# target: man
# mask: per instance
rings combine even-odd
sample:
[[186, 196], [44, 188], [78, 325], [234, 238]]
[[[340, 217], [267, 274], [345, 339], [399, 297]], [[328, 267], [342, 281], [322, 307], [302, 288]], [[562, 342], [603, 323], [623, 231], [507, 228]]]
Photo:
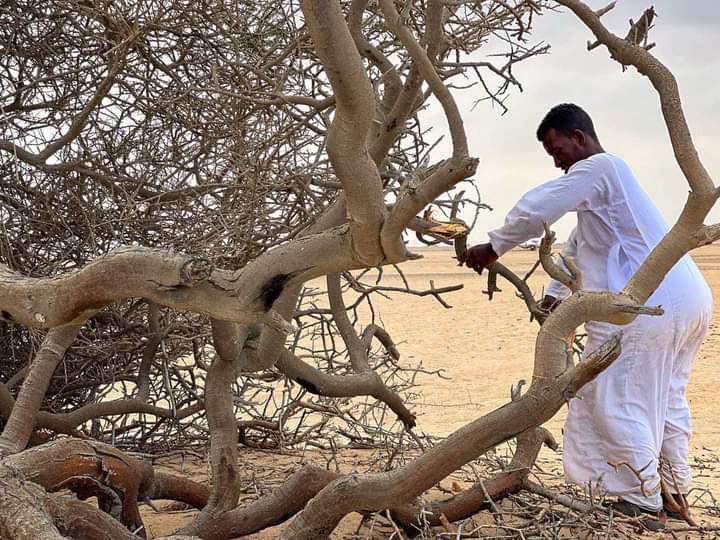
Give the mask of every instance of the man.
[[[661, 474], [677, 499], [686, 495], [691, 479], [688, 457], [690, 417], [685, 394], [691, 366], [710, 322], [713, 307], [710, 290], [689, 255], [684, 257], [673, 267], [647, 305], [663, 305], [664, 316], [641, 316], [623, 328], [622, 355], [570, 402], [564, 433], [564, 467], [567, 480], [621, 498], [614, 505], [618, 511], [631, 515], [650, 514], [661, 518], [663, 505], [660, 490]], [[557, 167], [566, 173], [527, 192], [509, 212], [503, 226], [489, 233], [490, 242], [469, 248], [464, 263], [479, 272], [504, 253], [528, 239], [542, 235], [544, 222], [551, 224], [568, 212], [577, 212], [576, 243], [576, 263], [582, 273], [585, 290], [620, 291], [668, 229], [657, 209], [646, 195], [625, 162], [602, 149], [590, 117], [577, 105], [561, 104], [548, 111], [536, 134]], [[620, 329], [608, 323], [590, 322], [586, 324], [588, 354]], [[648, 528], [662, 529], [662, 519], [648, 519]]]

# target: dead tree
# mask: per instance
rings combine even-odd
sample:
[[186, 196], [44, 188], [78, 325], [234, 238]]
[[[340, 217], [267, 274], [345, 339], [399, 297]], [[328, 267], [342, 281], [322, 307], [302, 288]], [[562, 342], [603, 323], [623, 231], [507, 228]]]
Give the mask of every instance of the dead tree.
[[[0, 175], [2, 364], [0, 412], [5, 424], [0, 443], [4, 455], [23, 456], [23, 449], [57, 433], [96, 438], [122, 447], [149, 449], [210, 441], [214, 486], [193, 529], [202, 532], [211, 517], [235, 508], [238, 476], [235, 463], [236, 443], [273, 447], [322, 437], [322, 428], [305, 427], [289, 436], [285, 424], [311, 407], [351, 425], [352, 417], [306, 396], [339, 397], [366, 395], [386, 403], [408, 428], [415, 420], [398, 393], [376, 369], [396, 370], [398, 354], [388, 333], [374, 324], [359, 332], [352, 327], [356, 305], [345, 306], [337, 280], [363, 289], [350, 270], [398, 263], [412, 258], [401, 239], [408, 226], [446, 240], [459, 230], [415, 217], [425, 206], [474, 172], [476, 161], [463, 150], [434, 165], [428, 161], [429, 140], [417, 114], [432, 94], [422, 86], [428, 80], [447, 106], [452, 102], [442, 84], [470, 73], [499, 105], [507, 88], [520, 85], [512, 74], [513, 65], [547, 49], [526, 43], [530, 23], [546, 2], [485, 2], [478, 6], [408, 5], [402, 18], [421, 38], [402, 43], [376, 6], [361, 1], [327, 8], [340, 33], [332, 36], [310, 35], [298, 6], [285, 3], [207, 3], [191, 7], [168, 0], [143, 4], [15, 3], [2, 10], [2, 48], [8, 61], [2, 69]], [[478, 48], [495, 33], [507, 40], [508, 52], [501, 65], [461, 61], [460, 55]], [[301, 356], [307, 345], [301, 339], [287, 346], [285, 334], [298, 328], [300, 334], [348, 342], [319, 350], [326, 362], [309, 363]], [[310, 278], [331, 275], [332, 307], [318, 307], [303, 285]], [[297, 383], [275, 407], [272, 385]], [[94, 486], [114, 502], [112, 486]], [[352, 373], [343, 370], [346, 349]], [[122, 513], [130, 502], [120, 496]], [[359, 292], [366, 302], [374, 291]]]
[[[288, 417], [308, 409], [351, 423], [341, 410], [306, 397], [370, 396], [390, 408], [408, 431], [415, 421], [399, 390], [376, 372], [399, 357], [389, 333], [375, 324], [358, 331], [342, 287], [353, 287], [365, 302], [380, 289], [363, 289], [352, 271], [400, 264], [416, 258], [402, 239], [409, 228], [446, 242], [466, 229], [450, 218], [444, 225], [422, 211], [432, 203], [451, 214], [458, 202], [443, 195], [474, 175], [478, 160], [469, 155], [462, 119], [449, 89], [466, 73], [500, 106], [507, 89], [520, 86], [512, 66], [547, 49], [527, 44], [533, 18], [553, 3], [536, 0], [405, 3], [400, 12], [390, 0], [318, 1], [187, 5], [168, 0], [141, 3], [16, 2], [0, 11], [3, 53], [0, 137], [0, 307], [2, 355], [0, 461], [0, 532], [10, 538], [112, 537], [135, 538], [143, 533], [137, 498], [172, 497], [203, 509], [178, 535], [223, 539], [281, 522], [302, 509], [285, 533], [288, 538], [314, 538], [329, 534], [347, 512], [392, 508], [408, 522], [414, 498], [459, 467], [503, 441], [520, 436], [516, 462], [524, 472], [533, 462], [539, 438], [534, 430], [618, 355], [618, 339], [611, 340], [583, 364], [567, 369], [565, 337], [587, 319], [624, 323], [651, 310], [643, 305], [664, 274], [688, 249], [715, 239], [718, 228], [701, 225], [718, 194], [693, 149], [671, 74], [639, 44], [612, 36], [583, 3], [565, 0], [621, 64], [637, 66], [657, 87], [678, 160], [692, 188], [690, 200], [677, 225], [620, 294], [576, 292], [543, 324], [538, 340], [533, 385], [506, 406], [466, 426], [403, 467], [382, 474], [341, 476], [310, 468], [300, 471], [268, 498], [238, 508], [241, 473], [237, 465], [238, 442], [276, 447], [322, 436], [324, 424], [309, 426], [285, 441]], [[157, 448], [173, 439], [177, 445], [209, 441], [212, 489], [163, 476], [114, 447]], [[431, 97], [442, 105], [452, 141], [452, 155], [430, 164], [430, 141], [418, 113]], [[509, 47], [501, 65], [465, 58], [497, 33]], [[303, 334], [325, 340], [318, 364], [306, 361]], [[49, 493], [65, 487], [80, 497], [98, 496], [100, 510]], [[318, 305], [306, 283], [325, 276], [327, 306]], [[76, 436], [28, 449], [28, 444], [55, 432]], [[273, 382], [290, 387], [281, 403], [271, 407]], [[462, 513], [480, 502], [469, 492]], [[523, 484], [524, 473], [514, 476], [512, 490]]]

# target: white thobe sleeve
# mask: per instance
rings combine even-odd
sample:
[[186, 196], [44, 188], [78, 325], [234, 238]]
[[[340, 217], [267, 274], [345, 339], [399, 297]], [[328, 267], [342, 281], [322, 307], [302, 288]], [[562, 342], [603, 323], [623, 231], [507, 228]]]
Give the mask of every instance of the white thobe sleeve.
[[[544, 294], [561, 300], [567, 298], [571, 293], [570, 289], [560, 282], [551, 278], [546, 289]], [[576, 229], [573, 229], [561, 251], [561, 255], [566, 258], [575, 258], [577, 255]], [[566, 271], [568, 270], [561, 257], [558, 262], [561, 267]]]
[[552, 224], [565, 214], [583, 208], [591, 208], [601, 196], [600, 178], [603, 174], [602, 165], [597, 159], [589, 158], [574, 164], [565, 175], [545, 183], [526, 193], [508, 213], [503, 226], [488, 233], [493, 250], [500, 256], [514, 247], [532, 238], [541, 237], [544, 233], [544, 223]]

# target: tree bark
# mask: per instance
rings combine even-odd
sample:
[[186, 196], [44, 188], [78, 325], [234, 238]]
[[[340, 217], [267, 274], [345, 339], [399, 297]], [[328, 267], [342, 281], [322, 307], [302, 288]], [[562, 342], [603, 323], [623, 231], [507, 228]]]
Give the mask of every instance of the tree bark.
[[270, 494], [244, 507], [239, 507], [224, 514], [222, 519], [214, 523], [212, 527], [204, 531], [202, 537], [206, 540], [222, 540], [247, 535], [284, 522], [304, 507], [308, 501], [330, 482], [335, 479], [336, 475], [329, 471], [308, 464], [290, 476], [288, 480]]
[[204, 484], [196, 482], [184, 477], [161, 472], [155, 472], [150, 486], [145, 493], [150, 499], [167, 499], [185, 503], [198, 509], [204, 508], [210, 497], [210, 489]]
[[449, 499], [433, 502], [428, 505], [422, 505], [417, 502], [396, 507], [391, 510], [392, 517], [412, 537], [422, 530], [422, 524], [426, 523], [432, 526], [442, 525], [441, 516], [445, 516], [448, 521], [453, 522], [468, 518], [480, 511], [492, 508], [493, 504], [512, 494], [520, 492], [543, 444], [557, 448], [557, 444], [551, 434], [545, 428], [532, 428], [518, 436], [515, 455], [506, 470], [476, 483], [471, 487]]
[[45, 498], [45, 506], [49, 515], [62, 533], [75, 540], [140, 540], [141, 537], [131, 532], [106, 513], [83, 502], [63, 496], [51, 495]]
[[11, 540], [62, 540], [68, 538], [61, 534], [46, 511], [44, 504], [45, 493], [36, 485], [26, 482], [15, 470], [0, 462], [0, 538]]
[[67, 349], [75, 339], [80, 328], [79, 324], [51, 329], [47, 334], [30, 366], [29, 371], [24, 381], [0, 438], [0, 456], [18, 452], [24, 449], [29, 441], [33, 431], [38, 413], [56, 367], [62, 359]]
[[366, 266], [378, 265], [385, 259], [380, 242], [380, 231], [386, 212], [383, 197], [382, 182], [376, 165], [368, 153], [367, 138], [371, 123], [375, 113], [375, 100], [371, 84], [339, 4], [333, 0], [311, 1], [303, 0], [301, 4], [311, 38], [334, 92], [336, 101], [336, 114], [328, 131], [327, 142], [327, 152], [346, 196], [346, 205], [352, 238], [352, 247], [355, 258]]
[[39, 485], [51, 492], [63, 489], [71, 489], [81, 498], [99, 495], [107, 504], [108, 509], [116, 502], [112, 499], [117, 499], [121, 507], [117, 509], [117, 518], [131, 531], [143, 531], [143, 524], [137, 503], [139, 497], [147, 492], [152, 482], [153, 470], [149, 463], [131, 458], [113, 447], [102, 443], [71, 439], [59, 439], [5, 458], [2, 463], [22, 473], [26, 479]]
[[[123, 298], [143, 297], [175, 309], [205, 314], [218, 319], [246, 323], [265, 324], [284, 333], [293, 330], [284, 319], [271, 309], [273, 303], [286, 287], [336, 271], [364, 267], [353, 255], [351, 235], [349, 227], [338, 227], [322, 233], [292, 241], [262, 255], [235, 272], [215, 270], [206, 259], [177, 255], [147, 248], [133, 247], [120, 248], [75, 271], [53, 278], [32, 278], [21, 276], [0, 264], [0, 317], [29, 327], [48, 328], [84, 321], [100, 308]], [[107, 279], [121, 275], [122, 279]]]
[[236, 507], [240, 492], [240, 480], [237, 463], [238, 426], [234, 413], [232, 385], [236, 378], [236, 371], [233, 364], [218, 356], [214, 360], [207, 377], [205, 392], [207, 418], [210, 431], [210, 462], [212, 478], [212, 487], [210, 497], [206, 506], [191, 524], [180, 531], [181, 534], [190, 535], [205, 536], [216, 527], [217, 523], [223, 519], [224, 514]]
[[385, 403], [397, 414], [399, 419], [408, 427], [415, 427], [415, 415], [407, 408], [398, 394], [389, 388], [375, 372], [371, 370], [362, 373], [340, 376], [336, 376], [325, 373], [307, 364], [286, 350], [277, 362], [278, 369], [312, 393], [330, 397], [345, 397], [369, 395]]

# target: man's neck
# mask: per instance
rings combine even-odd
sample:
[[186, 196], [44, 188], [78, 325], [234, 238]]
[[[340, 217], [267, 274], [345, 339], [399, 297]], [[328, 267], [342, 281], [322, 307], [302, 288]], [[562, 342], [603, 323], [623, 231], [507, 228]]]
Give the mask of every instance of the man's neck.
[[587, 154], [584, 159], [586, 159], [591, 156], [597, 154], [601, 153], [605, 153], [604, 149], [602, 147], [599, 143], [593, 143], [588, 149], [588, 150]]

